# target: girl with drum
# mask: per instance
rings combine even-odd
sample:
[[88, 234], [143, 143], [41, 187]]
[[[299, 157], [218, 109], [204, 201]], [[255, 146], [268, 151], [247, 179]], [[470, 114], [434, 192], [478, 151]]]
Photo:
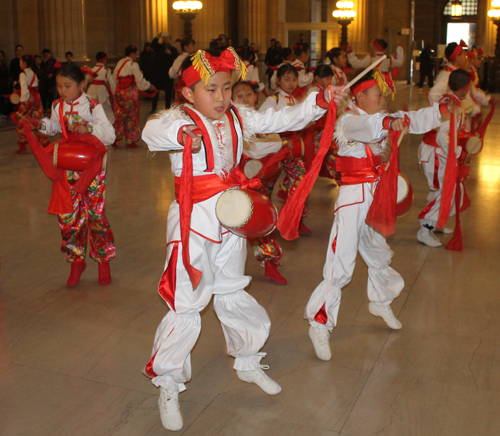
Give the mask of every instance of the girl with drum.
[[[280, 392], [280, 386], [262, 371], [267, 368], [259, 363], [266, 353], [260, 351], [267, 339], [270, 331], [270, 319], [264, 308], [244, 290], [251, 278], [244, 275], [246, 256], [246, 240], [221, 225], [216, 214], [217, 201], [232, 188], [243, 188], [242, 184], [257, 187], [237, 170], [243, 150], [243, 139], [250, 141], [256, 133], [270, 133], [304, 128], [307, 123], [322, 116], [326, 109], [325, 93], [311, 94], [302, 104], [276, 111], [272, 108], [262, 114], [246, 106], [231, 104], [231, 75], [234, 70], [244, 74], [245, 68], [233, 48], [229, 48], [221, 52], [199, 50], [183, 62], [182, 77], [186, 85], [181, 91], [189, 104], [163, 111], [149, 119], [141, 136], [151, 151], [170, 151], [171, 168], [175, 176], [176, 200], [170, 206], [167, 230], [167, 258], [165, 270], [159, 285], [159, 293], [171, 309], [158, 326], [151, 357], [144, 371], [160, 389], [159, 407], [162, 424], [169, 430], [181, 430], [183, 423], [178, 397], [191, 377], [190, 353], [197, 341], [201, 327], [201, 312], [214, 296], [213, 307], [221, 323], [226, 341], [228, 354], [235, 358], [234, 368], [242, 381], [256, 384], [267, 393], [273, 395]], [[343, 98], [340, 89], [334, 89], [340, 93], [334, 96], [336, 103]]]
[[[99, 283], [105, 285], [111, 282], [109, 261], [116, 256], [113, 234], [105, 214], [106, 168], [100, 162], [97, 174], [87, 186], [79, 180], [85, 172], [69, 170], [65, 172], [70, 191], [73, 212], [58, 215], [62, 238], [62, 251], [67, 253], [67, 261], [71, 263], [71, 270], [67, 283], [68, 287], [76, 286], [86, 266], [87, 237], [90, 239], [90, 257], [98, 263]], [[60, 99], [53, 102], [51, 116], [40, 121], [31, 120], [30, 124], [41, 132], [51, 136], [61, 133], [65, 139], [70, 132], [85, 135], [92, 135], [99, 140], [101, 146], [113, 144], [115, 135], [113, 127], [107, 118], [101, 104], [90, 98], [82, 91], [85, 84], [85, 75], [75, 63], [64, 65], [56, 77], [56, 84]], [[57, 150], [61, 158], [65, 156], [70, 165], [65, 168], [80, 167], [79, 162], [82, 158], [78, 153], [78, 149], [68, 141], [62, 141]]]
[[[23, 55], [20, 59], [20, 67], [22, 71], [19, 76], [20, 90], [20, 101], [19, 108], [16, 114], [16, 118], [29, 117], [39, 121], [43, 118], [44, 113], [38, 88], [38, 79], [32, 68], [35, 64], [34, 58], [30, 55]], [[18, 143], [19, 147], [15, 153], [21, 153], [27, 150], [28, 142], [22, 124], [18, 122], [16, 126], [18, 137]], [[46, 135], [36, 132], [38, 139], [43, 145], [48, 145], [48, 141]]]
[[399, 112], [392, 114], [384, 113], [385, 98], [389, 93], [389, 87], [395, 90], [389, 74], [374, 70], [361, 78], [352, 88], [355, 99], [337, 120], [334, 136], [339, 148], [336, 161], [336, 169], [341, 175], [341, 184], [334, 211], [335, 217], [329, 241], [323, 280], [315, 289], [308, 302], [304, 316], [310, 322], [309, 334], [318, 358], [330, 361], [331, 355], [329, 343], [330, 331], [335, 327], [340, 304], [342, 287], [350, 282], [354, 269], [358, 250], [368, 266], [368, 286], [369, 310], [371, 314], [382, 317], [391, 329], [400, 329], [402, 325], [392, 312], [390, 304], [401, 292], [404, 286], [403, 277], [389, 266], [393, 254], [383, 235], [365, 223], [383, 168], [382, 162], [387, 161], [391, 151], [387, 138], [390, 131], [400, 131], [404, 128], [403, 117], [409, 117], [410, 133], [420, 134], [440, 125], [441, 116], [448, 113], [446, 105], [437, 105], [414, 112]]

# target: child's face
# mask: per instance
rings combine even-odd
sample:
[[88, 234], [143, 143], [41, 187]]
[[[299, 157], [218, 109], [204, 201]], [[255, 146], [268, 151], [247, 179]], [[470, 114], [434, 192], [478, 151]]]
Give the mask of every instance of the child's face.
[[280, 78], [279, 78], [277, 82], [279, 87], [284, 91], [288, 93], [293, 93], [296, 89], [298, 85], [298, 77], [292, 71], [288, 71]]
[[187, 87], [183, 88], [182, 93], [188, 102], [192, 103], [194, 108], [206, 117], [212, 120], [218, 120], [222, 119], [231, 102], [231, 77], [229, 73], [220, 71], [213, 75], [206, 86], [203, 80], [196, 83], [193, 90]]
[[465, 98], [469, 91], [469, 87], [468, 86], [464, 89], [461, 89], [453, 92], [456, 96], [462, 100]]
[[80, 96], [85, 85], [84, 81], [79, 84], [74, 80], [68, 77], [58, 75], [56, 78], [56, 82], [57, 90], [61, 98], [65, 101], [74, 101]]
[[315, 76], [315, 81], [324, 88], [327, 88], [330, 84], [331, 86], [332, 78], [334, 76], [329, 76], [322, 78], [318, 77], [320, 76]]
[[378, 84], [371, 87], [365, 91], [357, 94], [356, 99], [360, 107], [368, 114], [374, 114], [379, 112], [383, 110], [385, 105], [385, 98]]
[[234, 88], [232, 97], [234, 102], [247, 105], [251, 107], [255, 107], [257, 103], [258, 98], [258, 94], [254, 92], [251, 86], [244, 84], [242, 85], [238, 85]]
[[35, 62], [38, 67], [40, 66], [42, 61], [40, 57], [38, 56], [35, 57]]
[[336, 58], [334, 58], [335, 65], [340, 68], [344, 68], [346, 66], [347, 62], [346, 52], [342, 50], [340, 55]]
[[196, 51], [195, 47], [195, 43], [191, 43], [186, 46], [185, 46], [184, 50], [188, 53], [191, 54], [195, 52]]
[[465, 51], [462, 51], [456, 58], [454, 62], [454, 65], [460, 68], [464, 68], [467, 64], [467, 60], [466, 53]]
[[23, 70], [27, 68], [27, 63], [25, 62], [21, 59], [20, 60], [20, 66], [21, 70]]
[[483, 61], [482, 56], [477, 56], [477, 57], [472, 59], [472, 62], [471, 62], [474, 68], [477, 69], [481, 68], [482, 63]]
[[304, 63], [308, 61], [310, 57], [310, 50], [306, 50], [308, 51], [301, 53], [298, 57], [298, 59]]
[[135, 62], [136, 61], [138, 56], [137, 51], [130, 53], [128, 57], [132, 59]]
[[67, 62], [72, 62], [73, 60], [73, 56], [68, 54], [68, 55], [65, 56]]

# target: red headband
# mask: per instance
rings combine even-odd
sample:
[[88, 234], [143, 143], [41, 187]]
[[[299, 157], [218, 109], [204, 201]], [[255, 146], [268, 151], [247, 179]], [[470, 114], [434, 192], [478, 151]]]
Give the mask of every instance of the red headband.
[[455, 49], [451, 55], [450, 54], [449, 60], [454, 61], [457, 57], [458, 56], [462, 53], [463, 49], [461, 45], [457, 45]]
[[378, 84], [386, 97], [388, 94], [387, 89], [383, 89], [383, 87], [391, 89], [394, 96], [395, 91], [395, 87], [392, 78], [391, 74], [389, 72], [385, 72], [374, 70], [372, 74], [374, 78], [354, 85], [352, 89], [354, 95], [357, 96], [357, 94], [366, 90]]
[[355, 84], [352, 88], [353, 93], [355, 96], [359, 93], [364, 91], [378, 84], [377, 80], [373, 79], [372, 79], [359, 83], [361, 84]]
[[199, 81], [203, 78], [208, 85], [209, 78], [218, 72], [226, 72], [230, 74], [232, 70], [238, 70], [242, 71], [241, 61], [240, 59], [232, 47], [230, 47], [221, 53], [220, 57], [213, 56], [203, 50], [199, 50], [190, 57], [193, 61], [193, 65], [188, 68], [183, 72], [182, 77], [187, 87], [190, 87]]
[[375, 38], [372, 42], [372, 43], [376, 50], [380, 51], [384, 51], [385, 49], [380, 45], [376, 39]]
[[106, 52], [105, 56], [97, 60], [97, 62], [104, 63], [108, 57], [107, 53]]

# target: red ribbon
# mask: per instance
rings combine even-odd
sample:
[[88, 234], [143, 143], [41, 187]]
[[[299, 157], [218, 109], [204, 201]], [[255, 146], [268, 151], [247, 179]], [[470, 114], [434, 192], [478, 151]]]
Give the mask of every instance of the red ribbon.
[[[210, 65], [210, 66], [213, 71], [212, 75], [218, 72], [226, 72], [230, 73], [233, 70], [239, 69], [239, 58], [234, 55], [228, 48], [222, 52], [220, 56], [213, 56], [201, 49], [198, 54], [206, 59]], [[201, 80], [201, 76], [194, 66], [191, 66], [185, 70], [182, 75], [187, 87], [190, 87]]]

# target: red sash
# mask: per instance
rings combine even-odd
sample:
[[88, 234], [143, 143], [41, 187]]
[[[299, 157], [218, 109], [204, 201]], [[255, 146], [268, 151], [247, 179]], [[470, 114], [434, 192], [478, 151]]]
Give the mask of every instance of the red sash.
[[92, 85], [105, 86], [108, 94], [109, 98], [112, 99], [113, 95], [111, 91], [107, 82], [102, 80], [93, 80], [92, 83]]
[[341, 175], [341, 181], [342, 185], [351, 185], [365, 183], [374, 183], [382, 173], [385, 167], [382, 163], [380, 156], [374, 156], [370, 149], [366, 146], [367, 154], [367, 158], [361, 158], [361, 159], [343, 156], [337, 156], [336, 161], [336, 169]]

